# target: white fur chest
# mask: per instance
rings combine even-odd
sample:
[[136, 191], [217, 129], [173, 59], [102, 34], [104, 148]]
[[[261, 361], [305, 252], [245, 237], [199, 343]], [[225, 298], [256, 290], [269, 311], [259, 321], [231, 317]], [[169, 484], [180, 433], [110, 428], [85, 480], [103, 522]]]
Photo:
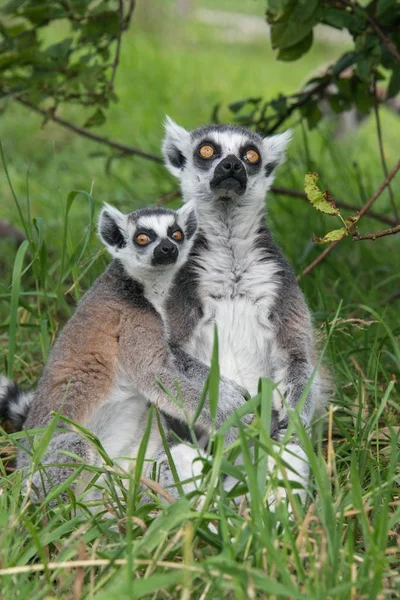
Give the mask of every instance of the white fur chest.
[[219, 339], [219, 356], [221, 373], [247, 388], [252, 394], [257, 393], [258, 379], [269, 374], [269, 353], [271, 334], [269, 316], [278, 288], [277, 275], [278, 267], [274, 261], [262, 260], [262, 251], [255, 247], [255, 236], [238, 237], [234, 229], [229, 236], [219, 237], [212, 234], [207, 250], [203, 250], [197, 261], [199, 281], [199, 294], [203, 305], [204, 315], [196, 329], [190, 343], [190, 351], [206, 363], [210, 361], [214, 336], [214, 323], [217, 327]]

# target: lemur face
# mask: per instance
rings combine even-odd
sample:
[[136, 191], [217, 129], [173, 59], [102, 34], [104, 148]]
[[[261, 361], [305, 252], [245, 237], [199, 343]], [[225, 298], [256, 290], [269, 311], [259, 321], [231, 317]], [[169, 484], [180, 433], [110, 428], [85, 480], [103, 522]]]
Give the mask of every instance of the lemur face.
[[169, 171], [180, 179], [184, 199], [191, 198], [197, 205], [203, 201], [228, 200], [245, 203], [255, 198], [263, 198], [272, 183], [275, 168], [283, 161], [286, 147], [290, 139], [290, 132], [264, 138], [249, 130], [240, 127], [228, 125], [209, 125], [189, 132], [167, 118], [165, 139], [163, 145], [164, 158]]
[[178, 269], [186, 260], [193, 244], [197, 227], [197, 218], [193, 207], [189, 203], [176, 211], [160, 207], [140, 209], [128, 214], [124, 214], [106, 203], [99, 219], [99, 236], [112, 256], [121, 260], [128, 273], [133, 273], [138, 269], [156, 268], [161, 269], [173, 268]]

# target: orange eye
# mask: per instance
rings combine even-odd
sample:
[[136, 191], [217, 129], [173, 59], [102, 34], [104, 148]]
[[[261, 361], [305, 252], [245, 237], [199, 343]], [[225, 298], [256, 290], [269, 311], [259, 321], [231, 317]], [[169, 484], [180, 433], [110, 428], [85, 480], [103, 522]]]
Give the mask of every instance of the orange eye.
[[147, 234], [141, 233], [135, 237], [135, 239], [136, 243], [142, 246], [147, 245], [151, 241], [149, 236]]
[[247, 161], [253, 164], [258, 162], [260, 157], [259, 158], [259, 154], [255, 150], [251, 149], [252, 150], [247, 150], [246, 154], [245, 152], [245, 157]]
[[182, 232], [183, 231], [177, 230], [173, 232], [171, 236], [174, 240], [178, 241], [182, 241], [184, 236]]
[[205, 144], [207, 145], [202, 146], [199, 150], [200, 155], [204, 158], [207, 159], [211, 158], [215, 153], [215, 149], [210, 145]]

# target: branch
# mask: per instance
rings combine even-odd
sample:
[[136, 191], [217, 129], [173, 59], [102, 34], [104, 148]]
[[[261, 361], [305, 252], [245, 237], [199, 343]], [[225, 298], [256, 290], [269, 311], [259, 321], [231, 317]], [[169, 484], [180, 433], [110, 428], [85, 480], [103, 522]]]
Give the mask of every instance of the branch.
[[382, 193], [399, 170], [400, 168], [400, 159], [395, 166], [383, 182], [378, 189], [373, 195], [361, 209], [358, 214], [360, 219], [369, 209], [372, 205]]
[[[366, 214], [369, 209], [372, 205], [382, 193], [387, 186], [394, 177], [400, 168], [400, 159], [395, 166], [383, 182], [376, 191], [367, 202], [361, 209], [358, 214], [359, 219]], [[309, 274], [308, 273], [312, 270], [325, 259], [325, 258], [335, 247], [341, 240], [337, 240], [329, 245], [312, 263], [305, 268], [301, 274], [297, 276], [298, 281], [302, 276]], [[369, 234], [372, 235], [376, 235], [378, 238], [377, 234]], [[359, 239], [363, 239], [361, 235]], [[396, 234], [396, 231], [392, 232]], [[394, 230], [397, 226], [393, 228]]]
[[360, 235], [353, 235], [352, 238], [354, 241], [367, 240], [367, 239], [372, 240], [376, 240], [376, 239], [390, 235], [396, 234], [396, 233], [400, 232], [400, 224], [392, 228], [372, 233]]
[[386, 37], [382, 30], [381, 30], [374, 17], [370, 15], [366, 10], [365, 12], [366, 16], [372, 27], [378, 36], [381, 38], [382, 42], [389, 52], [396, 58], [399, 63], [400, 61], [400, 54], [395, 45], [388, 37]]
[[[307, 197], [305, 193], [300, 191], [288, 188], [277, 186], [272, 186], [271, 191], [276, 194], [290, 196], [306, 200], [308, 202]], [[385, 215], [373, 211], [369, 211], [366, 215], [368, 217], [380, 221], [385, 224], [394, 226], [399, 222]], [[355, 206], [345, 202], [341, 201], [335, 199], [335, 202], [338, 207], [351, 211], [354, 213], [360, 210]]]
[[338, 241], [333, 242], [311, 263], [305, 268], [301, 274], [296, 277], [298, 281], [301, 277], [306, 275], [312, 270], [321, 262], [325, 259], [325, 258], [335, 247], [339, 242], [341, 240], [336, 240]]
[[16, 98], [17, 101], [32, 110], [40, 114], [46, 118], [55, 122], [67, 129], [71, 130], [91, 140], [118, 150], [124, 154], [129, 155], [136, 155], [161, 164], [163, 163], [163, 159], [156, 155], [128, 145], [108, 139], [108, 138], [94, 133], [85, 128], [76, 125], [54, 114], [50, 111], [42, 109], [22, 98]]
[[109, 91], [113, 91], [115, 78], [120, 58], [121, 43], [122, 35], [124, 29], [123, 8], [123, 0], [119, 0], [119, 5], [118, 9], [119, 17], [119, 22], [117, 39], [116, 50], [114, 59], [112, 67], [112, 71], [109, 83]]
[[[379, 112], [379, 107], [377, 99], [376, 77], [374, 77], [373, 85], [374, 97], [374, 110], [376, 125], [377, 134], [380, 154], [382, 166], [385, 177], [387, 177], [388, 173], [383, 144], [381, 124]], [[393, 213], [398, 223], [400, 221], [399, 216], [394, 197], [392, 188], [388, 184], [388, 189], [389, 195], [393, 210]]]
[[277, 131], [282, 124], [298, 109], [302, 107], [307, 104], [310, 99], [316, 94], [320, 95], [320, 98], [327, 87], [331, 84], [332, 80], [332, 74], [329, 74], [328, 78], [328, 71], [326, 74], [326, 78], [311, 89], [302, 91], [293, 95], [292, 97], [298, 97], [299, 99], [291, 105], [286, 108], [286, 113], [280, 116], [272, 127], [268, 129], [268, 134], [270, 135]]
[[181, 193], [179, 189], [178, 190], [174, 190], [170, 192], [165, 194], [157, 199], [156, 204], [158, 205], [162, 205], [167, 203], [181, 196]]

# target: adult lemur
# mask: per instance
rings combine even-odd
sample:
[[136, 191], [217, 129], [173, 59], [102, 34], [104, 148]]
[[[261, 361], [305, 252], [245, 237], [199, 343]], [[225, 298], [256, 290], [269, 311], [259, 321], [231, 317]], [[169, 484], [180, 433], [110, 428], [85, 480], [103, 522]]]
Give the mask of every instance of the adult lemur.
[[[191, 420], [195, 417], [208, 370], [206, 366], [180, 349], [171, 349], [162, 317], [164, 301], [168, 296], [173, 278], [188, 256], [194, 242], [197, 224], [194, 210], [188, 205], [176, 212], [168, 209], [142, 209], [126, 215], [107, 205], [100, 215], [99, 235], [114, 259], [109, 267], [84, 296], [54, 345], [33, 398], [19, 393], [3, 381], [3, 391], [0, 395], [8, 407], [8, 414], [15, 423], [30, 407], [25, 425], [27, 429], [47, 426], [52, 418], [52, 411], [57, 411], [78, 423], [86, 426], [96, 434], [111, 457], [135, 457], [147, 422], [149, 403], [155, 403], [163, 414], [185, 421], [185, 413]], [[36, 471], [32, 481], [37, 490], [45, 492], [71, 475], [71, 458], [65, 451], [76, 454], [87, 464], [95, 464], [100, 461], [92, 445], [65, 425], [65, 430], [55, 434], [41, 463], [48, 465], [44, 472]], [[219, 425], [246, 401], [243, 388], [222, 378], [220, 386], [220, 400], [215, 426]], [[176, 467], [183, 480], [191, 476], [195, 449], [176, 446], [171, 450], [176, 459]], [[162, 458], [162, 444], [158, 426], [154, 421], [147, 450], [147, 458]], [[206, 402], [195, 425], [210, 435], [213, 421]], [[183, 409], [179, 408], [158, 385], [158, 380], [174, 394], [178, 382], [183, 400]], [[17, 466], [26, 467], [29, 463], [29, 454], [19, 450]]]
[[[256, 394], [259, 377], [270, 377], [280, 385], [274, 399], [274, 407], [280, 417], [276, 438], [282, 440], [288, 425], [288, 409], [295, 409], [315, 368], [313, 336], [310, 314], [291, 267], [274, 242], [266, 223], [265, 195], [272, 183], [276, 167], [283, 161], [290, 133], [264, 138], [248, 130], [236, 126], [210, 125], [189, 132], [167, 118], [163, 151], [167, 167], [172, 174], [179, 178], [184, 201], [191, 201], [195, 205], [199, 223], [199, 233], [189, 259], [181, 269], [169, 298], [167, 313], [172, 340], [202, 361], [209, 362], [212, 348], [214, 324], [218, 325], [221, 373]], [[306, 485], [308, 477], [308, 464], [301, 446], [293, 440], [287, 447], [286, 459], [295, 472], [288, 477]], [[307, 428], [310, 424], [316, 409], [324, 403], [320, 377], [316, 372], [308, 395], [301, 408], [301, 419]]]

